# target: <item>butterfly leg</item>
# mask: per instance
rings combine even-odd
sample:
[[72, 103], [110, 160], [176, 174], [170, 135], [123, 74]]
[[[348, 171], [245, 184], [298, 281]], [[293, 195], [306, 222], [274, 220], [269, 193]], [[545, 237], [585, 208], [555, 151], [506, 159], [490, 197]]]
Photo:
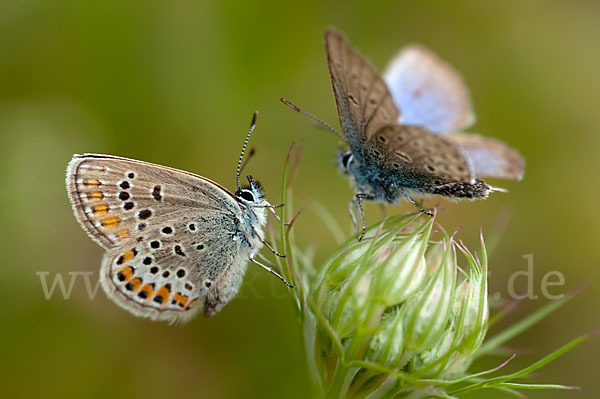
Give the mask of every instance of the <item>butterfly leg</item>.
[[376, 198], [371, 194], [361, 193], [357, 193], [349, 203], [349, 211], [353, 222], [355, 227], [355, 231], [358, 235], [358, 224], [355, 216], [353, 210], [355, 203], [360, 213], [362, 224], [362, 233], [357, 237], [358, 241], [361, 241], [364, 236], [366, 232], [366, 227], [364, 215], [364, 211], [362, 207], [362, 199], [370, 200], [374, 200]]
[[284, 206], [284, 204], [279, 204], [281, 205], [273, 206], [267, 206], [267, 209], [269, 209], [270, 213], [274, 216], [279, 223], [281, 223], [281, 219], [280, 218], [275, 211], [274, 208], [278, 208]]
[[279, 257], [284, 258], [286, 257], [286, 255], [278, 253], [267, 241], [258, 234], [254, 228], [253, 226], [252, 228], [253, 232], [266, 247], [275, 255]]
[[[280, 205], [273, 206], [269, 206], [267, 207], [269, 210], [279, 223], [281, 223], [281, 219], [274, 210], [275, 208], [279, 208], [284, 206], [284, 204], [278, 204]], [[284, 226], [289, 227], [291, 227], [290, 226], [292, 222], [288, 223], [284, 223]], [[297, 215], [291, 220], [293, 221]]]
[[433, 216], [433, 213], [432, 213], [428, 210], [424, 208], [417, 202], [411, 197], [407, 194], [405, 192], [401, 191], [402, 194], [405, 199], [412, 204], [418, 209], [420, 213], [423, 213], [429, 216]]
[[259, 266], [270, 273], [276, 276], [290, 288], [294, 288], [294, 285], [291, 284], [287, 282], [287, 280], [273, 269], [270, 267], [260, 262], [253, 258], [249, 258], [249, 261]]
[[[272, 205], [268, 205], [267, 207], [269, 210], [279, 223], [281, 223], [281, 219], [277, 214], [274, 209], [282, 207], [286, 205], [282, 203], [274, 206]], [[284, 225], [289, 227], [291, 225], [288, 223], [284, 223]]]
[[381, 213], [383, 218], [385, 219], [387, 216], [386, 208], [384, 203], [382, 202], [379, 203]]
[[348, 204], [348, 210], [351, 217], [352, 222], [355, 230], [355, 233], [358, 234], [358, 226], [357, 222], [356, 217], [353, 210], [355, 202], [355, 197], [353, 197], [353, 198]]

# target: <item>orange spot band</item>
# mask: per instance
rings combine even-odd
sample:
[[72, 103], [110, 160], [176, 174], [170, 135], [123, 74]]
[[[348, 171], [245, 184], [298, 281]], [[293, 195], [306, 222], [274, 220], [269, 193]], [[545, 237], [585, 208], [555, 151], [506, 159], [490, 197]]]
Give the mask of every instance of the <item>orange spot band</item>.
[[123, 263], [128, 261], [132, 259], [135, 255], [135, 254], [133, 250], [129, 250], [123, 254]]
[[151, 284], [146, 284], [141, 288], [141, 292], [145, 292], [147, 300], [151, 297], [154, 291], [154, 286]]
[[135, 278], [130, 281], [130, 282], [133, 286], [133, 290], [134, 292], [138, 290], [140, 287], [142, 283], [142, 280], [139, 278]]
[[124, 267], [126, 268], [121, 269], [120, 273], [121, 272], [125, 278], [125, 281], [129, 281], [133, 276], [134, 269], [131, 267]]
[[99, 216], [104, 215], [108, 213], [109, 208], [107, 204], [99, 204], [91, 207], [93, 214]]
[[166, 288], [168, 287], [163, 286], [157, 291], [155, 296], [154, 298], [155, 302], [162, 304], [166, 303], [167, 300], [170, 294], [170, 291]]
[[174, 301], [181, 305], [181, 307], [185, 307], [189, 299], [187, 296], [184, 296], [179, 293], [176, 293], [174, 296], [173, 301]]
[[90, 201], [99, 201], [103, 199], [104, 197], [102, 193], [103, 192], [96, 191], [92, 191], [94, 192], [90, 192], [86, 193], [86, 198]]
[[83, 179], [83, 185], [89, 186], [93, 186], [97, 187], [100, 186], [101, 182], [97, 179]]
[[120, 222], [120, 218], [116, 216], [110, 216], [112, 217], [108, 217], [101, 221], [101, 225], [109, 230], [118, 226]]

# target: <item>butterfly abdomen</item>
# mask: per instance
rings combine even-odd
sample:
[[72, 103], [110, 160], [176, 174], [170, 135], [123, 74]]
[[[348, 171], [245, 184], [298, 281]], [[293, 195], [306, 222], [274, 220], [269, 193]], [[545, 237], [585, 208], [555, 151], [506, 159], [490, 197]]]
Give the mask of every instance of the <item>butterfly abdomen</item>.
[[447, 197], [454, 198], [481, 199], [486, 199], [493, 188], [483, 181], [476, 178], [475, 183], [461, 182], [454, 182], [435, 187], [431, 193]]

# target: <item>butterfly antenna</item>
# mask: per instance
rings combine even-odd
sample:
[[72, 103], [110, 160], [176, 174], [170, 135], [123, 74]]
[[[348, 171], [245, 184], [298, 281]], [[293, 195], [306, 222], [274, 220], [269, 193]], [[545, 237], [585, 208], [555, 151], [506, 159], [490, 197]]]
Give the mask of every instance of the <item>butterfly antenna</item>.
[[339, 137], [346, 142], [345, 136], [330, 125], [320, 119], [309, 113], [301, 109], [283, 97], [279, 100], [294, 110], [310, 118], [316, 122], [320, 125], [333, 132]]
[[[237, 189], [240, 189], [240, 177], [241, 171], [244, 165], [242, 167], [242, 162], [247, 145], [249, 141], [251, 135], [255, 127], [258, 113], [258, 111], [255, 111], [252, 119], [250, 127], [245, 140], [243, 146], [237, 166], [236, 179]], [[252, 155], [252, 150], [251, 153]]]
[[243, 163], [240, 168], [240, 176], [241, 174], [249, 162], [249, 161], [253, 156], [256, 152], [256, 148], [255, 147], [251, 147], [249, 151], [248, 155]]

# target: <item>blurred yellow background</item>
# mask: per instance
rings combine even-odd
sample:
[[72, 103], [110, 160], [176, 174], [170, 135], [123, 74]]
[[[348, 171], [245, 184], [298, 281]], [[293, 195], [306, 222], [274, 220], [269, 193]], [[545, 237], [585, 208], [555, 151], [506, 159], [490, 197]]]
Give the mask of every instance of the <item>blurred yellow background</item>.
[[[510, 194], [494, 194], [488, 201], [455, 204], [442, 201], [441, 223], [448, 229], [464, 226], [459, 235], [475, 250], [480, 226], [490, 239], [503, 223], [508, 224], [490, 259], [490, 293], [507, 297], [510, 274], [527, 267], [524, 255], [534, 255], [533, 287], [537, 300], [525, 300], [507, 322], [517, 320], [546, 302], [539, 287], [548, 271], [561, 271], [566, 285], [550, 288], [551, 294], [565, 293], [588, 281], [590, 285], [567, 305], [511, 343], [520, 356], [508, 368], [531, 363], [575, 336], [600, 328], [598, 233], [600, 118], [600, 2], [539, 0], [424, 2], [392, 1], [173, 1], [0, 1], [0, 204], [2, 259], [0, 290], [4, 304], [0, 343], [2, 397], [132, 397], [305, 398], [309, 393], [297, 324], [284, 284], [252, 265], [239, 296], [212, 320], [198, 318], [183, 327], [137, 319], [110, 302], [101, 290], [90, 301], [82, 276], [76, 278], [69, 301], [57, 291], [46, 301], [38, 272], [48, 272], [49, 284], [58, 272], [69, 282], [69, 272], [94, 272], [90, 281], [95, 285], [103, 251], [77, 226], [64, 189], [64, 170], [73, 153], [94, 152], [125, 156], [196, 172], [232, 189], [235, 185], [235, 165], [253, 110], [261, 111], [251, 143], [258, 151], [246, 170], [261, 180], [272, 203], [278, 202], [282, 164], [292, 140], [301, 140], [303, 151], [294, 206], [306, 208], [295, 227], [299, 244], [316, 249], [319, 263], [336, 247], [322, 221], [301, 201], [303, 196], [319, 200], [350, 233], [347, 203], [353, 192], [334, 166], [337, 137], [313, 127], [310, 122], [278, 102], [282, 95], [337, 127], [337, 117], [322, 44], [322, 32], [331, 25], [341, 29], [380, 70], [399, 47], [415, 41], [430, 47], [462, 73], [470, 89], [478, 120], [471, 130], [499, 138], [519, 149], [528, 160], [523, 182], [491, 182], [510, 189]], [[583, 386], [582, 392], [528, 392], [529, 398], [598, 397], [599, 339], [581, 345], [544, 369], [536, 381]], [[377, 206], [366, 205], [367, 220], [374, 223], [381, 215]], [[478, 369], [499, 364], [504, 357], [492, 357], [474, 365]], [[527, 280], [517, 277], [517, 289], [527, 290]], [[411, 210], [408, 204], [388, 212]]]

